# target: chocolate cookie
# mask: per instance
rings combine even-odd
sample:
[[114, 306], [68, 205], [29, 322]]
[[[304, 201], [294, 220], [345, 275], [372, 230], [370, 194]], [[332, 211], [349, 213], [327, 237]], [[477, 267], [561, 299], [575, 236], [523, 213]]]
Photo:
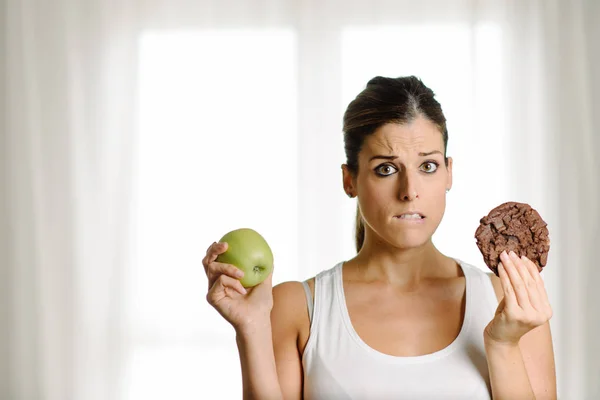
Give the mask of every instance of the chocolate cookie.
[[489, 214], [481, 219], [475, 234], [477, 245], [481, 252], [487, 266], [498, 276], [498, 265], [500, 261], [499, 255], [505, 250], [508, 252], [513, 251], [520, 257], [525, 256], [536, 264], [540, 273], [546, 264], [550, 245], [549, 234], [546, 223], [542, 219], [536, 210], [527, 204], [514, 202], [507, 202], [491, 210]]

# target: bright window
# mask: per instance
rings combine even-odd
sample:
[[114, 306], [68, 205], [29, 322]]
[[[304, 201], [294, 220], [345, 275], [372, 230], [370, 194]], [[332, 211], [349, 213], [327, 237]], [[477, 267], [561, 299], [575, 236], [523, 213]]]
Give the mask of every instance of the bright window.
[[228, 231], [243, 227], [257, 229], [276, 250], [275, 263], [286, 266], [277, 272], [277, 281], [298, 279], [296, 238], [297, 232], [296, 82], [295, 37], [290, 30], [227, 30], [162, 33], [149, 33], [140, 38], [139, 133], [137, 146], [133, 243], [134, 260], [129, 280], [128, 316], [131, 345], [127, 398], [132, 400], [234, 398], [241, 397], [241, 377], [233, 330], [207, 303], [204, 272], [201, 262], [207, 247]]

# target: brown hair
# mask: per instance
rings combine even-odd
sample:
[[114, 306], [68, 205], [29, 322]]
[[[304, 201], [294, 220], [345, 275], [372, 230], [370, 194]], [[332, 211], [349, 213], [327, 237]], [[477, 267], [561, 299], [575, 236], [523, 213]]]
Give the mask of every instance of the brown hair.
[[[446, 166], [448, 161], [446, 155], [448, 136], [445, 117], [433, 91], [423, 84], [421, 80], [414, 76], [391, 78], [377, 76], [369, 81], [366, 87], [348, 106], [343, 118], [344, 145], [348, 168], [354, 176], [358, 176], [358, 156], [367, 136], [371, 135], [381, 126], [387, 123], [395, 123], [402, 124], [410, 122], [419, 116], [423, 116], [439, 127], [444, 143], [444, 155]], [[364, 223], [357, 203], [355, 240], [357, 253], [361, 248], [364, 242], [365, 231]]]

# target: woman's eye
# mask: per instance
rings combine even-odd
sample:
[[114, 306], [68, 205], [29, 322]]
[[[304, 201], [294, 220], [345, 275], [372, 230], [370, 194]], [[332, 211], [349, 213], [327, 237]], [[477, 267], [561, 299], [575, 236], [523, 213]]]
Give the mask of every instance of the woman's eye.
[[382, 165], [376, 168], [376, 170], [375, 171], [379, 174], [377, 175], [387, 176], [392, 174], [396, 169], [395, 167], [385, 164], [387, 165]]
[[422, 165], [422, 169], [424, 172], [431, 173], [436, 171], [438, 167], [437, 163], [431, 162], [427, 162]]

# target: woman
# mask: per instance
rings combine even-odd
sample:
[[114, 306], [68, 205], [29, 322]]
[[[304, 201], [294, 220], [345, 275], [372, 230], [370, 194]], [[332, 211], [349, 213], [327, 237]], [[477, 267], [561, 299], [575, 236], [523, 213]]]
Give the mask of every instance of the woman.
[[240, 272], [234, 266], [215, 262], [216, 257], [227, 249], [227, 243], [213, 243], [203, 261], [209, 281], [207, 299], [235, 328], [242, 369], [244, 398], [255, 399], [556, 399], [556, 384], [552, 343], [549, 324], [552, 313], [539, 271], [530, 260], [502, 253], [499, 277], [441, 253], [431, 241], [445, 211], [445, 197], [452, 185], [452, 159], [446, 155], [448, 137], [445, 118], [433, 92], [415, 77], [389, 78], [375, 77], [350, 104], [344, 116], [344, 136], [347, 164], [342, 165], [343, 187], [348, 196], [358, 198], [356, 244], [357, 256], [326, 270], [305, 282], [284, 282], [272, 288], [271, 278], [246, 292], [237, 279]]

